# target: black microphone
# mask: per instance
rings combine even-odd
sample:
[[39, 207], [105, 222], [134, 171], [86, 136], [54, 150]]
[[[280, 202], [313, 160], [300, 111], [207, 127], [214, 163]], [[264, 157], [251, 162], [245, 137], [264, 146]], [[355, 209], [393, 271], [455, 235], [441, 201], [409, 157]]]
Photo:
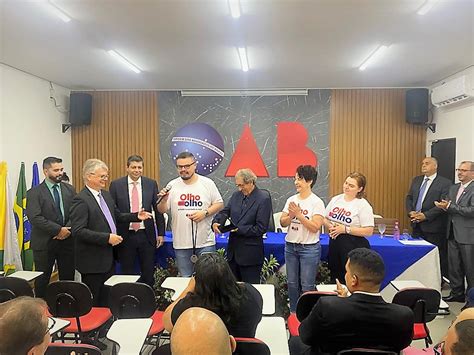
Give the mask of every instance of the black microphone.
[[157, 204], [159, 204], [166, 195], [168, 194], [172, 187], [173, 186], [169, 185], [165, 187], [165, 189], [166, 193], [158, 198], [158, 199], [156, 203]]

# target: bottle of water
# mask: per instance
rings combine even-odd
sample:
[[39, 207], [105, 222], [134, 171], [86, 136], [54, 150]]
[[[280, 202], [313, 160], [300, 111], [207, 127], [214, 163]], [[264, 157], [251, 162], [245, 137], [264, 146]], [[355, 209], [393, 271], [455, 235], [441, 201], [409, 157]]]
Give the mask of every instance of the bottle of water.
[[393, 237], [395, 240], [399, 240], [400, 238], [399, 222], [397, 221], [396, 220], [394, 228]]

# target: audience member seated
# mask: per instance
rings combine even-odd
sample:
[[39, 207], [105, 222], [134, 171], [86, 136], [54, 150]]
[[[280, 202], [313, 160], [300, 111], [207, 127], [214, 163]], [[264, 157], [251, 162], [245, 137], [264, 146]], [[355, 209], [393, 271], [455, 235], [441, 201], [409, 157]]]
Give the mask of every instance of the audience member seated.
[[48, 318], [46, 312], [47, 307], [45, 302], [41, 299], [37, 299], [29, 297], [20, 297], [0, 304], [0, 355], [40, 355], [44, 354], [51, 339], [48, 327]]
[[314, 354], [329, 353], [333, 354], [339, 351], [352, 348], [369, 348], [399, 352], [411, 343], [414, 316], [410, 308], [385, 302], [379, 292], [385, 271], [383, 261], [379, 254], [372, 250], [364, 248], [358, 248], [349, 252], [346, 267], [345, 279], [348, 290], [353, 294], [349, 297], [347, 289], [343, 288], [337, 279], [339, 297], [322, 297], [313, 308], [309, 316], [303, 320], [299, 328], [300, 337], [293, 337], [290, 341], [290, 354]]
[[250, 284], [237, 282], [226, 260], [217, 253], [208, 253], [200, 256], [195, 265], [195, 276], [191, 278], [189, 284], [176, 301], [166, 308], [163, 318], [165, 329], [171, 332], [176, 321], [185, 310], [191, 307], [200, 307], [205, 308], [217, 314], [225, 324], [230, 334], [236, 337], [255, 337], [256, 328], [262, 317], [263, 300], [258, 290]]
[[194, 354], [219, 355], [228, 355], [235, 351], [236, 347], [235, 339], [229, 334], [222, 320], [214, 313], [204, 308], [192, 307], [183, 312], [175, 324], [171, 337], [171, 353], [174, 355], [190, 355]]

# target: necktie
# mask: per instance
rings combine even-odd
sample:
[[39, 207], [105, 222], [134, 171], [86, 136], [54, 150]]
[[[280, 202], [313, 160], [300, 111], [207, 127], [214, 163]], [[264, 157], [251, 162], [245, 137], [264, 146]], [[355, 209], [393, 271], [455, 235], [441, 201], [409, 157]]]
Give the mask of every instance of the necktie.
[[421, 211], [422, 208], [423, 196], [426, 189], [427, 183], [430, 180], [427, 178], [425, 178], [420, 188], [418, 197], [416, 205], [416, 211]]
[[[132, 192], [131, 197], [131, 211], [132, 213], [139, 212], [139, 198], [137, 186], [137, 182], [133, 182]], [[139, 230], [140, 226], [140, 222], [132, 222], [131, 225], [132, 229], [136, 231]]]
[[462, 184], [461, 183], [456, 197], [456, 203], [458, 203], [461, 196], [464, 190], [464, 185]]
[[52, 188], [55, 205], [57, 208], [57, 210], [61, 218], [61, 224], [65, 223], [64, 222], [64, 217], [61, 210], [59, 190], [59, 188], [57, 184], [54, 184]]
[[99, 195], [100, 207], [108, 223], [110, 230], [112, 234], [116, 234], [116, 226], [112, 217], [111, 213], [107, 204], [101, 193], [99, 193]]

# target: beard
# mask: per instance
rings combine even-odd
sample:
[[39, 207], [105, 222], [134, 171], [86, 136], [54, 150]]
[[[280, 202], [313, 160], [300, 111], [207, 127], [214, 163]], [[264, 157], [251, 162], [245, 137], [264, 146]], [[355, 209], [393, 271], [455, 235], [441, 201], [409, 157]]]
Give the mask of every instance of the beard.
[[56, 177], [52, 176], [47, 177], [52, 181], [56, 183], [60, 183], [62, 181], [62, 177], [64, 176], [60, 175]]
[[188, 176], [181, 176], [182, 180], [186, 180], [184, 181], [191, 179], [194, 175], [194, 173]]

